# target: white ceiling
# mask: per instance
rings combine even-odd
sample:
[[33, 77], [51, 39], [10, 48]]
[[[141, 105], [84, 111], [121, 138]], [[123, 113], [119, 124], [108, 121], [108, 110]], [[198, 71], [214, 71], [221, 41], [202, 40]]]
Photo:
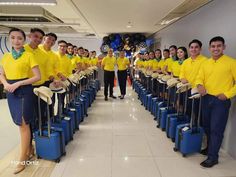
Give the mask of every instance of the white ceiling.
[[[170, 16], [169, 20], [175, 17], [186, 15], [186, 12], [179, 12], [180, 11], [186, 11], [187, 8], [188, 13], [193, 10], [210, 1], [208, 0], [57, 0], [57, 6], [41, 6], [47, 11], [64, 23], [63, 26], [57, 25], [58, 21], [53, 21], [54, 24], [50, 26], [48, 23], [29, 23], [28, 28], [32, 27], [34, 24], [38, 25], [46, 31], [50, 31], [59, 33], [63, 36], [68, 35], [76, 37], [81, 37], [91, 34], [95, 34], [95, 37], [102, 37], [110, 33], [120, 33], [133, 32], [152, 34], [166, 26], [160, 25], [160, 21]], [[22, 16], [27, 15], [27, 12], [32, 8], [28, 6], [24, 6], [24, 12], [17, 10], [20, 7], [18, 6], [14, 12], [18, 12], [19, 13], [14, 15]], [[9, 15], [9, 8], [0, 7], [0, 15]], [[130, 21], [132, 26], [133, 27], [129, 28], [126, 27]], [[12, 26], [14, 25], [5, 24], [1, 23], [6, 26]], [[192, 6], [185, 6], [188, 4], [192, 4]], [[69, 27], [65, 27], [67, 23]], [[176, 9], [180, 10], [177, 12]], [[32, 9], [30, 13], [32, 14]], [[25, 25], [21, 27], [26, 27]]]
[[[157, 31], [157, 26], [154, 25], [165, 16], [172, 10], [183, 2], [185, 0], [98, 0], [94, 1], [90, 0], [72, 0], [80, 10], [96, 31], [97, 33], [101, 34], [106, 33], [129, 32], [137, 32], [152, 33]], [[133, 28], [125, 28], [130, 20]]]

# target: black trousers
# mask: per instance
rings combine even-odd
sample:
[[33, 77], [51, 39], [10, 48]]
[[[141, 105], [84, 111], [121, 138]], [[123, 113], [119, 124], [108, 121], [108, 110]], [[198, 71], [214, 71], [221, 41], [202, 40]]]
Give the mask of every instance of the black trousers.
[[108, 95], [108, 87], [109, 89], [109, 95], [111, 96], [113, 95], [114, 79], [115, 75], [114, 71], [108, 71], [104, 70], [104, 94], [106, 98]]
[[3, 88], [4, 88], [3, 84], [0, 84], [0, 99], [3, 99]]
[[118, 70], [118, 78], [120, 90], [121, 95], [125, 95], [126, 94], [126, 90], [127, 76], [127, 71], [125, 70], [121, 71], [123, 70]]

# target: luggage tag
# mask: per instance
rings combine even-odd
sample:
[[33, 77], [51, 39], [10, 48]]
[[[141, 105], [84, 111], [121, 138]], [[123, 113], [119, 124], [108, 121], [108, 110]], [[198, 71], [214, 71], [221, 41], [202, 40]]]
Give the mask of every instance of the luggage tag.
[[189, 130], [189, 127], [185, 126], [187, 127], [182, 128], [182, 131], [186, 131]]
[[74, 108], [70, 108], [70, 111], [76, 111], [76, 109]]
[[65, 117], [63, 118], [68, 121], [72, 118], [69, 117]]

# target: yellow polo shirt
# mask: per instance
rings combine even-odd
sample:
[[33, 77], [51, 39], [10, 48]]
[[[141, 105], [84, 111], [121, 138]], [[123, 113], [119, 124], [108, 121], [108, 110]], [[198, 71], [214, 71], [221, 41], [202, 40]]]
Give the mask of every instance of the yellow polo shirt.
[[77, 67], [77, 63], [79, 63], [81, 59], [77, 56], [73, 56], [70, 60], [71, 60], [72, 68], [74, 71]]
[[236, 83], [235, 85], [236, 79], [236, 60], [226, 55], [222, 55], [218, 60], [215, 60], [211, 58], [202, 64], [202, 65], [196, 80], [196, 85], [200, 84], [204, 86], [207, 91], [208, 94], [216, 96], [219, 94], [224, 93], [227, 98], [231, 98], [235, 96], [236, 94]]
[[172, 58], [167, 58], [164, 63], [164, 66], [167, 66], [167, 71], [170, 72], [171, 72], [171, 67], [174, 61]]
[[33, 54], [29, 52], [25, 51], [22, 55], [22, 56], [17, 59], [15, 59], [13, 58], [11, 53], [5, 53], [0, 61], [0, 65], [2, 66], [5, 73], [6, 79], [10, 80], [14, 80], [28, 78], [32, 77], [32, 75], [30, 73], [32, 72], [32, 68], [38, 65]]
[[72, 75], [72, 67], [71, 60], [65, 55], [63, 55], [63, 56], [58, 53], [57, 52], [58, 59], [58, 63], [57, 74], [60, 73], [64, 75], [66, 77], [68, 77], [71, 73]]
[[48, 51], [44, 49], [43, 45], [39, 45], [39, 47], [48, 57], [49, 63], [48, 61], [47, 72], [47, 80], [45, 81], [48, 81], [50, 76], [56, 77], [58, 65], [58, 57], [54, 51], [50, 50]]
[[117, 60], [118, 70], [122, 71], [123, 70], [127, 70], [128, 66], [130, 63], [130, 62], [128, 58], [124, 57], [125, 58], [117, 58]]
[[161, 59], [158, 64], [158, 69], [159, 67], [162, 71], [164, 69], [165, 63], [165, 59]]
[[192, 86], [192, 88], [196, 87], [195, 83], [196, 79], [197, 76], [202, 64], [203, 63], [208, 60], [207, 59], [205, 56], [201, 55], [200, 55], [194, 60], [190, 57], [184, 61], [181, 67], [179, 78], [182, 79], [186, 79]]
[[90, 62], [89, 58], [85, 57], [81, 57], [83, 58], [81, 59], [84, 66], [86, 64], [89, 65], [90, 63]]
[[173, 76], [178, 77], [179, 77], [180, 71], [182, 65], [181, 64], [180, 65], [178, 61], [174, 61], [172, 64], [171, 69], [172, 74], [173, 72]]
[[[48, 66], [47, 68], [49, 61], [48, 56], [39, 48], [33, 49], [28, 45], [30, 44], [26, 44], [25, 46], [24, 44], [24, 49], [28, 52], [32, 53], [33, 54], [35, 59], [38, 64], [41, 75], [41, 80], [34, 83], [31, 85], [38, 86], [36, 85], [41, 85], [47, 81], [48, 79], [48, 71], [47, 73]], [[33, 76], [33, 74], [31, 71], [31, 76]]]
[[111, 57], [108, 56], [104, 57], [102, 61], [102, 65], [104, 65], [104, 70], [109, 71], [114, 71], [116, 62], [116, 58], [115, 57]]
[[158, 67], [159, 63], [157, 59], [154, 59], [152, 62], [152, 70], [157, 70], [159, 66]]
[[94, 58], [92, 58], [90, 59], [92, 67], [93, 66], [97, 66], [98, 62], [98, 58], [96, 57]]

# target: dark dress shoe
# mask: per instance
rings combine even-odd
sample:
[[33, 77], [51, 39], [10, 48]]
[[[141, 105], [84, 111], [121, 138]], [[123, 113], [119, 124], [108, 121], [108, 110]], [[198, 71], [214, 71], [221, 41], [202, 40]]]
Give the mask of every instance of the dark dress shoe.
[[204, 148], [206, 149], [201, 150], [200, 154], [204, 155], [208, 155], [208, 148]]
[[215, 160], [207, 159], [201, 163], [200, 164], [201, 166], [206, 168], [210, 168], [217, 164], [218, 164], [218, 160]]
[[105, 97], [105, 101], [108, 101], [108, 97]]
[[124, 99], [124, 96], [122, 95], [118, 97], [121, 99]]
[[113, 95], [110, 95], [112, 96], [108, 96], [114, 99], [115, 99], [117, 98]]

